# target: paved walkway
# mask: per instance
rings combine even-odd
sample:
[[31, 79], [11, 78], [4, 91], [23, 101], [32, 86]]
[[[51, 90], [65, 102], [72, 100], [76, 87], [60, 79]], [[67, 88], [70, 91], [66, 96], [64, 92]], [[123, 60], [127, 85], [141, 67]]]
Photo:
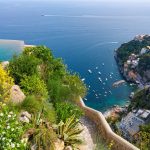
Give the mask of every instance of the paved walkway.
[[96, 125], [90, 120], [86, 117], [82, 117], [81, 120], [80, 120], [83, 125], [84, 129], [85, 130], [81, 133], [82, 139], [83, 137], [84, 143], [81, 145], [80, 145], [79, 149], [82, 150], [107, 150], [106, 145], [105, 147], [104, 143], [101, 138], [99, 133], [97, 131]]

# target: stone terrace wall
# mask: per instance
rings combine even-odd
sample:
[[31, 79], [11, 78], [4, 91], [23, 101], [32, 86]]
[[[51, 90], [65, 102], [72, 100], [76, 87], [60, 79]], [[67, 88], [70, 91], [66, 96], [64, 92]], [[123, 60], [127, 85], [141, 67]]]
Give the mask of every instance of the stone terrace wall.
[[116, 150], [139, 150], [139, 149], [121, 137], [113, 132], [110, 127], [102, 113], [86, 106], [81, 98], [79, 98], [78, 102], [77, 100], [77, 105], [84, 111], [85, 115], [86, 116], [94, 122], [97, 126], [98, 130], [106, 142], [107, 143], [109, 143], [113, 141], [114, 145], [113, 143], [113, 148], [111, 149]]

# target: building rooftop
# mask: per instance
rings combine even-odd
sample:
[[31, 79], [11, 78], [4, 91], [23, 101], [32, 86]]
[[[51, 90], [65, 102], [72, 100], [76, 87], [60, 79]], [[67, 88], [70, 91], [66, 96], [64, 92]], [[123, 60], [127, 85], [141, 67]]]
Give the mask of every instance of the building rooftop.
[[122, 119], [119, 127], [123, 133], [126, 137], [131, 137], [137, 133], [138, 133], [140, 129], [139, 128], [140, 126], [145, 124], [146, 119], [148, 118], [150, 114], [150, 110], [138, 109], [140, 110], [133, 110], [132, 112], [128, 113], [128, 115], [124, 118]]

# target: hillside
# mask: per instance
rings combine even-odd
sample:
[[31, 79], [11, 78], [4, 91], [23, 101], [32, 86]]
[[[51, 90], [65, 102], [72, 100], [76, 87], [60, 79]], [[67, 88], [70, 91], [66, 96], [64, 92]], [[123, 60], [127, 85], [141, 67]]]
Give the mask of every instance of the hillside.
[[129, 81], [137, 82], [138, 83], [145, 84], [150, 81], [150, 36], [148, 35], [138, 35], [132, 40], [128, 42], [121, 45], [115, 52], [115, 57], [117, 61], [121, 72], [125, 78]]
[[28, 47], [24, 49], [22, 53], [16, 56], [16, 55], [8, 62], [4, 62], [0, 64], [0, 134], [0, 149], [3, 150], [19, 150], [25, 150], [30, 149], [39, 150], [63, 150], [69, 147], [74, 149], [83, 142], [80, 134], [84, 128], [80, 125], [79, 119], [83, 114], [82, 110], [78, 107], [74, 103], [76, 99], [79, 95], [83, 97], [86, 93], [86, 88], [85, 84], [81, 81], [79, 75], [75, 73], [70, 73], [66, 66], [60, 58], [55, 58], [52, 53], [50, 49], [44, 46], [38, 46], [36, 47]]
[[130, 108], [135, 109], [141, 108], [144, 109], [150, 109], [150, 88], [146, 87], [148, 88], [145, 88], [142, 90], [137, 91], [134, 96], [132, 100], [131, 99], [131, 104], [129, 105], [129, 109], [132, 109]]

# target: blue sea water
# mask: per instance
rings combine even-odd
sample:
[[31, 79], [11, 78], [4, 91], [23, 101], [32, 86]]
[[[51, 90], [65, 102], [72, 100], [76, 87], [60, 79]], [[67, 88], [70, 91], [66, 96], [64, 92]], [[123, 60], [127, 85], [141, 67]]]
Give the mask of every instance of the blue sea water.
[[0, 61], [6, 61], [11, 58], [12, 58], [13, 55], [17, 55], [17, 54], [21, 53], [21, 52], [24, 47], [24, 41], [12, 40], [5, 40], [1, 39], [0, 42]]
[[[116, 3], [114, 4], [101, 3], [93, 4], [83, 2], [81, 3], [69, 3], [69, 1], [65, 2], [35, 1], [25, 1], [10, 0], [6, 1], [0, 1], [0, 39], [7, 39], [24, 40], [26, 44], [41, 45], [45, 45], [51, 48], [56, 57], [62, 57], [70, 70], [78, 72], [82, 78], [85, 78], [85, 83], [90, 87], [88, 92], [86, 104], [95, 109], [102, 111], [106, 110], [114, 105], [123, 105], [127, 102], [129, 94], [134, 89], [130, 85], [126, 84], [117, 88], [112, 88], [112, 84], [117, 80], [122, 79], [117, 67], [114, 57], [114, 49], [118, 48], [122, 43], [131, 40], [135, 35], [140, 34], [149, 33], [150, 27], [149, 5], [143, 4], [142, 5], [138, 4], [133, 7]], [[2, 55], [2, 49], [0, 49], [0, 59], [10, 59], [11, 56], [7, 54]], [[103, 80], [103, 84], [98, 80], [98, 76]], [[91, 69], [93, 73], [89, 74], [87, 69]], [[103, 74], [98, 74], [99, 70]], [[110, 74], [112, 74], [112, 78], [110, 78]], [[97, 99], [95, 94], [99, 97]], [[145, 9], [141, 9], [142, 6]]]

